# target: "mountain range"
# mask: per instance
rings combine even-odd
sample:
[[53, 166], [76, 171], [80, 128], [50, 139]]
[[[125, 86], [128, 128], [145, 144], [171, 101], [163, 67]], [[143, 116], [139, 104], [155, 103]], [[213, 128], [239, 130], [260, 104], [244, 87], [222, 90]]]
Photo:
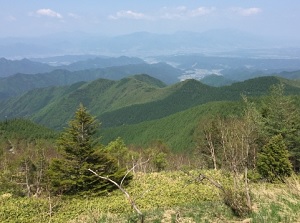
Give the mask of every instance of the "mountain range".
[[257, 96], [266, 94], [270, 86], [281, 82], [285, 83], [287, 93], [300, 93], [300, 81], [293, 81], [277, 77], [263, 77], [252, 79], [242, 82], [235, 83], [229, 86], [217, 87], [209, 86], [195, 80], [188, 80], [167, 86], [161, 81], [148, 75], [143, 74], [128, 77], [118, 80], [99, 79], [89, 82], [78, 82], [72, 85], [51, 87], [34, 89], [16, 97], [6, 100], [0, 101], [0, 117], [25, 117], [52, 128], [61, 129], [72, 116], [76, 108], [81, 102], [95, 115], [100, 119], [104, 128], [138, 123], [155, 119], [159, 119], [190, 108], [199, 105], [214, 101], [234, 101], [239, 100], [242, 94], [249, 96]]
[[[128, 65], [135, 64], [143, 64], [146, 62], [140, 58], [123, 56], [117, 57], [107, 57], [82, 55], [74, 56], [54, 57], [47, 58], [28, 60], [30, 59], [12, 60], [7, 59], [3, 58], [0, 58], [0, 77], [5, 77], [20, 73], [25, 74], [33, 74], [49, 72], [60, 69], [61, 70], [75, 71], [91, 69], [103, 68]], [[60, 63], [58, 61], [63, 58], [64, 62]]]
[[[19, 118], [24, 118], [56, 130], [60, 130], [66, 126], [80, 103], [87, 107], [90, 113], [95, 116], [101, 123], [101, 131], [102, 141], [106, 143], [120, 136], [124, 139], [127, 144], [144, 145], [155, 140], [162, 140], [175, 150], [194, 147], [193, 142], [193, 133], [199, 119], [205, 115], [214, 114], [222, 115], [227, 114], [233, 115], [242, 112], [241, 95], [255, 98], [266, 94], [271, 85], [283, 83], [287, 94], [300, 95], [300, 59], [294, 58], [267, 58], [216, 56], [198, 54], [182, 54], [145, 57], [141, 58], [124, 56], [118, 57], [101, 56], [92, 54], [57, 56], [40, 58], [16, 60], [0, 59], [0, 120]], [[139, 37], [147, 42], [151, 41], [157, 37], [146, 33], [139, 33]], [[120, 38], [125, 41], [133, 41], [136, 34]], [[178, 36], [186, 34], [178, 33]]]
[[[61, 86], [73, 84], [82, 81], [91, 81], [100, 78], [105, 78], [113, 80], [118, 80], [133, 74], [148, 74], [159, 79], [167, 84], [172, 84], [179, 81], [178, 76], [182, 75], [182, 71], [171, 66], [165, 63], [159, 63], [151, 64], [145, 63], [127, 64], [124, 62], [122, 63], [126, 65], [101, 68], [75, 71], [71, 71], [64, 69], [57, 69], [50, 72], [33, 74], [25, 74], [19, 73], [6, 77], [0, 78], [0, 100], [6, 99], [15, 96], [19, 95], [27, 91], [38, 88], [42, 88], [52, 86]], [[74, 66], [80, 66], [80, 63], [75, 63], [75, 65], [71, 64], [70, 66], [74, 68]], [[108, 61], [112, 64], [112, 59]], [[137, 58], [132, 60], [138, 60]], [[84, 67], [87, 65], [81, 65]]]
[[[173, 84], [185, 79], [195, 79], [212, 86], [221, 86], [261, 76], [275, 75], [290, 79], [300, 79], [300, 59], [273, 59], [214, 57], [205, 56], [198, 54], [191, 55], [169, 56], [152, 58], [150, 63], [140, 58], [123, 56], [119, 57], [109, 57], [86, 55], [80, 55], [53, 57], [40, 59], [40, 62], [32, 61], [27, 59], [17, 60], [0, 59], [0, 99], [6, 99], [10, 97], [19, 95], [31, 89], [40, 88], [51, 86], [58, 86], [69, 85], [81, 81], [90, 81], [99, 78], [105, 78], [114, 80], [118, 80], [124, 77], [135, 74], [147, 74], [159, 79], [167, 84]], [[59, 66], [53, 66], [53, 63], [60, 64]]]
[[0, 38], [0, 57], [18, 58], [19, 57], [44, 57], [56, 55], [79, 54], [99, 54], [107, 56], [124, 55], [143, 57], [147, 56], [185, 53], [191, 53], [204, 52], [208, 53], [223, 52], [228, 52], [247, 49], [283, 48], [291, 45], [283, 41], [273, 41], [267, 40], [262, 37], [249, 34], [238, 30], [228, 29], [216, 29], [200, 33], [196, 32], [191, 32], [181, 31], [169, 34], [160, 34], [145, 32], [139, 32], [116, 36], [105, 36], [76, 32], [69, 33], [67, 32], [38, 37], [16, 38]]

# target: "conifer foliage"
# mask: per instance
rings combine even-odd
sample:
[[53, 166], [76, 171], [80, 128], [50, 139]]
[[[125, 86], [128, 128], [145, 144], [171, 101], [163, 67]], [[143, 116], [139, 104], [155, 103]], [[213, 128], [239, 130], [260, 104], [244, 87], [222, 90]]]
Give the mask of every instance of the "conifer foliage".
[[289, 153], [286, 146], [282, 136], [279, 134], [280, 135], [273, 136], [267, 144], [263, 147], [262, 151], [258, 154], [257, 167], [260, 174], [269, 181], [272, 182], [279, 180], [283, 180], [283, 178], [291, 175], [292, 173], [292, 165], [289, 160]]
[[[69, 127], [65, 129], [57, 143], [58, 148], [61, 154], [61, 158], [53, 159], [50, 165], [49, 172], [49, 176], [51, 184], [51, 192], [71, 195], [80, 194], [89, 194], [93, 193], [98, 194], [115, 189], [114, 185], [97, 177], [87, 170], [92, 169], [100, 175], [103, 175], [112, 179], [117, 182], [121, 181], [126, 172], [118, 167], [115, 160], [100, 147], [102, 146], [96, 146], [94, 138], [98, 125], [94, 117], [89, 114], [84, 106], [81, 103], [76, 112], [74, 119], [69, 122]], [[128, 181], [131, 178], [127, 178]]]

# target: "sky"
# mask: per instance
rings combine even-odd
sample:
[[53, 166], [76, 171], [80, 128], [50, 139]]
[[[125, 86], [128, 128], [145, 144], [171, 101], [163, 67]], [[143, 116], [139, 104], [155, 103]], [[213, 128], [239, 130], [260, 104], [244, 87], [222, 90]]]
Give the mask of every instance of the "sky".
[[271, 36], [289, 39], [300, 40], [300, 0], [211, 0], [207, 1], [193, 0], [115, 0], [41, 0], [0, 0], [0, 37], [15, 37], [40, 36], [65, 32], [82, 32], [92, 34], [98, 34], [111, 36], [143, 31], [155, 33], [173, 33], [179, 31], [187, 31], [202, 32], [214, 29], [235, 29], [264, 36]]

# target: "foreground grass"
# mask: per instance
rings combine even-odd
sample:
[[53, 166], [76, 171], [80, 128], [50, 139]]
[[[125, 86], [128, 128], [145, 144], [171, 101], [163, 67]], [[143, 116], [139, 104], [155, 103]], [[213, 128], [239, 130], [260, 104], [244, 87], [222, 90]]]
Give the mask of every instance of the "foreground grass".
[[[180, 172], [172, 172], [152, 173], [146, 174], [138, 173], [134, 175], [134, 180], [127, 189], [135, 200], [138, 206], [145, 215], [145, 222], [238, 222], [242, 220], [235, 217], [227, 206], [223, 204], [218, 190], [212, 186], [207, 182], [198, 183], [195, 180], [199, 173], [195, 170], [188, 173]], [[24, 198], [14, 197], [9, 194], [0, 195], [0, 222], [75, 222], [135, 222], [139, 218], [132, 210], [124, 196], [120, 191], [116, 191], [104, 197], [89, 197], [71, 198], [63, 197], [41, 198]], [[247, 218], [251, 218], [251, 222], [295, 222], [300, 221], [300, 189], [299, 178], [293, 177], [285, 184], [280, 184], [274, 185], [262, 183], [252, 184], [252, 192], [254, 196], [254, 212]], [[220, 172], [208, 171], [204, 173], [224, 184], [228, 184], [228, 178]]]

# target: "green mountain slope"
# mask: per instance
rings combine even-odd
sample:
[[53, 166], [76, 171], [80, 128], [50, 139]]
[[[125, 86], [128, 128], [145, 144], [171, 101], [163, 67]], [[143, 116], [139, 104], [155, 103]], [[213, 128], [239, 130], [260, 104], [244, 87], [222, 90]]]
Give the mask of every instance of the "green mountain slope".
[[119, 137], [121, 137], [128, 145], [132, 144], [136, 146], [146, 146], [157, 140], [161, 140], [169, 146], [174, 151], [180, 151], [189, 150], [195, 148], [194, 135], [194, 131], [200, 119], [208, 115], [227, 115], [240, 114], [242, 110], [242, 105], [238, 102], [228, 102], [224, 101], [222, 102], [212, 102], [194, 107], [181, 112], [179, 112], [161, 119], [154, 120], [132, 125], [123, 125], [118, 127], [102, 129], [100, 132], [101, 138], [105, 144]]
[[[90, 83], [85, 83], [67, 94], [62, 94], [59, 100], [57, 100], [45, 107], [38, 113], [34, 114], [32, 117], [34, 120], [55, 128], [59, 128], [67, 122], [72, 116], [72, 112], [74, 112], [81, 101], [86, 107], [88, 107], [91, 113], [98, 116], [104, 112], [121, 108], [129, 105], [147, 102], [164, 96], [167, 92], [160, 86], [166, 86], [161, 82], [146, 75], [137, 75], [118, 81], [114, 81], [103, 79], [99, 79]], [[55, 117], [55, 114], [60, 114], [59, 117]], [[153, 83], [149, 80], [153, 79]]]
[[186, 81], [173, 85], [164, 89], [168, 94], [161, 98], [145, 103], [128, 106], [112, 111], [103, 113], [98, 117], [102, 120], [103, 127], [108, 127], [121, 125], [128, 124], [133, 124], [145, 121], [162, 118], [177, 112], [182, 111], [191, 107], [211, 101], [217, 100], [218, 98], [217, 94], [218, 90], [217, 88], [211, 87], [203, 84], [195, 80], [186, 80]]
[[217, 75], [213, 74], [214, 75], [210, 75], [206, 76], [200, 80], [201, 82], [210, 86], [213, 86], [218, 87], [223, 86], [230, 85], [236, 81], [233, 81], [221, 75]]
[[285, 91], [289, 94], [300, 94], [300, 86], [297, 85], [298, 82], [275, 77], [262, 77], [232, 84], [231, 86], [213, 87], [205, 85], [195, 80], [187, 80], [169, 87], [171, 93], [164, 98], [143, 104], [137, 104], [101, 114], [98, 118], [102, 120], [102, 124], [104, 128], [122, 125], [133, 124], [156, 119], [162, 118], [175, 113], [198, 105], [207, 103], [207, 102], [228, 100], [230, 101], [239, 100], [242, 94], [249, 96], [259, 96], [267, 93], [271, 85], [277, 84], [281, 82], [287, 85]]
[[12, 120], [7, 120], [0, 122], [0, 142], [9, 140], [14, 139], [24, 139], [28, 140], [43, 139], [56, 139], [58, 135], [57, 133], [50, 129], [40, 125], [34, 123], [29, 120], [21, 119], [14, 119]]
[[55, 87], [33, 90], [21, 96], [5, 101], [0, 102], [0, 118], [9, 117], [27, 117], [37, 122], [50, 127], [59, 129], [63, 127], [72, 116], [77, 107], [81, 102], [88, 108], [90, 112], [101, 120], [103, 128], [134, 124], [162, 118], [187, 109], [203, 104], [214, 101], [235, 101], [240, 99], [242, 94], [249, 96], [259, 96], [267, 93], [270, 86], [282, 82], [286, 84], [286, 92], [289, 94], [300, 94], [300, 88], [297, 82], [292, 82], [288, 80], [276, 77], [267, 77], [257, 78], [223, 87], [212, 87], [195, 80], [187, 80], [170, 86], [166, 86], [160, 81], [147, 75], [136, 75], [117, 81], [102, 79], [98, 79], [89, 83], [81, 82], [70, 86], [60, 87]]
[[53, 87], [42, 89], [36, 89], [16, 98], [11, 99], [5, 102], [0, 103], [0, 115], [11, 117], [29, 117], [35, 121], [54, 128], [59, 128], [66, 124], [67, 120], [71, 118], [79, 103], [82, 102], [85, 106], [89, 108], [92, 113], [97, 115], [107, 111], [116, 109], [130, 105], [155, 100], [166, 95], [167, 95], [167, 88], [161, 88], [166, 85], [158, 80], [146, 75], [136, 75], [119, 81], [115, 81], [104, 79], [98, 79], [90, 83], [80, 82], [68, 87]]
[[17, 96], [27, 91], [38, 88], [43, 88], [51, 86], [60, 86], [69, 85], [81, 81], [90, 81], [95, 80], [99, 78], [103, 78], [113, 80], [119, 80], [125, 77], [135, 74], [147, 74], [152, 76], [168, 84], [174, 83], [178, 81], [177, 77], [181, 75], [181, 71], [170, 66], [164, 63], [152, 64], [147, 64], [134, 64], [115, 67], [77, 71], [72, 72], [67, 70], [57, 70], [47, 73], [30, 75], [28, 74], [18, 74], [3, 78], [0, 78], [0, 100], [6, 99], [13, 96]]
[[267, 93], [271, 85], [275, 85], [281, 83], [282, 83], [286, 86], [284, 91], [288, 94], [299, 94], [300, 84], [299, 80], [291, 80], [280, 77], [270, 76], [263, 76], [265, 77], [260, 77], [247, 80], [246, 81], [233, 83], [233, 85], [220, 87], [221, 91], [229, 93], [233, 95], [238, 92], [241, 94], [252, 96], [259, 96]]

